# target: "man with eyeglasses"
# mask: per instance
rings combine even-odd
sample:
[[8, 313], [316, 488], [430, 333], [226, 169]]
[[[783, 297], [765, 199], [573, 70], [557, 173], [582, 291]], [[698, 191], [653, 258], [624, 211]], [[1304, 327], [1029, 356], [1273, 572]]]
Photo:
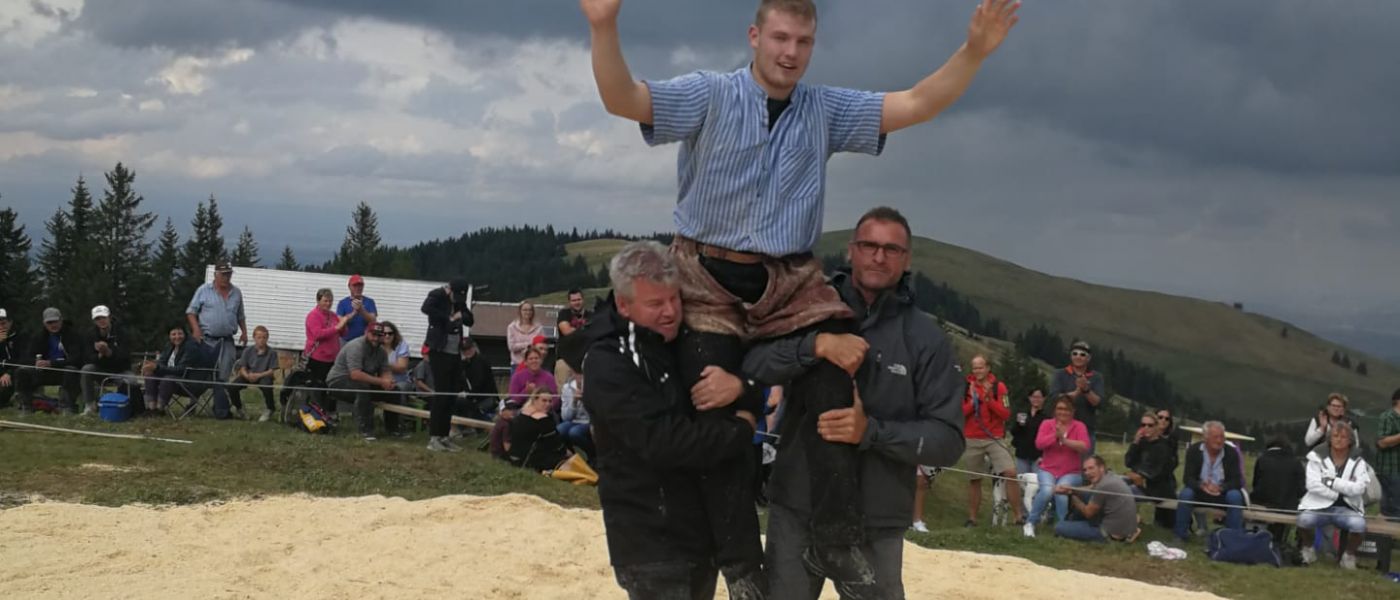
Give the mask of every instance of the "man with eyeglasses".
[[1096, 415], [1098, 408], [1106, 397], [1103, 375], [1088, 368], [1092, 357], [1090, 346], [1087, 342], [1080, 340], [1071, 344], [1070, 359], [1071, 364], [1055, 372], [1051, 386], [1050, 397], [1054, 398], [1061, 394], [1066, 394], [1074, 401], [1076, 409], [1074, 418], [1084, 423], [1089, 435], [1090, 443], [1089, 453], [1093, 452], [1095, 447]]
[[[397, 394], [378, 394], [368, 392], [372, 390], [389, 391], [395, 388], [393, 373], [389, 366], [389, 354], [392, 350], [388, 341], [393, 338], [387, 336], [383, 323], [375, 323], [365, 330], [364, 335], [354, 339], [342, 346], [327, 377], [329, 386], [334, 389], [354, 391], [355, 415], [360, 434], [365, 441], [375, 441], [374, 412], [374, 400], [400, 404], [402, 395]], [[391, 433], [400, 432], [397, 413], [384, 411], [385, 430]]]
[[214, 414], [216, 418], [225, 419], [231, 417], [230, 406], [226, 384], [231, 377], [236, 356], [233, 334], [239, 333], [238, 345], [247, 346], [248, 334], [241, 290], [232, 284], [233, 269], [227, 262], [221, 261], [215, 265], [214, 281], [202, 285], [196, 290], [186, 311], [186, 315], [193, 341], [200, 345], [206, 356], [213, 359], [217, 375], [213, 388]]
[[863, 588], [838, 581], [835, 587], [843, 597], [904, 597], [901, 579], [903, 534], [912, 519], [915, 494], [915, 471], [919, 465], [942, 467], [954, 465], [964, 451], [963, 380], [955, 369], [955, 356], [950, 341], [935, 321], [915, 308], [907, 275], [911, 237], [906, 219], [897, 211], [882, 206], [864, 214], [847, 249], [851, 268], [838, 272], [832, 284], [855, 315], [859, 333], [809, 332], [756, 345], [745, 359], [746, 372], [768, 385], [792, 380], [819, 364], [833, 364], [853, 374], [858, 390], [853, 407], [818, 411], [809, 404], [790, 403], [779, 425], [781, 444], [768, 486], [770, 506], [766, 555], [771, 587], [785, 598], [817, 598], [824, 579], [808, 567], [804, 550], [811, 542], [808, 522], [818, 529], [832, 524], [831, 514], [819, 512], [817, 499], [830, 492], [812, 485], [809, 471], [827, 469], [823, 455], [811, 452], [813, 439], [843, 446], [856, 455], [860, 479], [847, 481], [858, 496], [865, 555], [870, 556], [874, 583]]

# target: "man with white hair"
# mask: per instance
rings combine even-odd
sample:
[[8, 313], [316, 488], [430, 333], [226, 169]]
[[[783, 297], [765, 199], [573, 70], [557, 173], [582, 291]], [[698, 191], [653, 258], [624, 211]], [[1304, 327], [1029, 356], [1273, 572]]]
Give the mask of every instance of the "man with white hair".
[[[733, 503], [730, 515], [707, 511], [701, 489], [710, 482], [707, 474], [750, 459], [756, 417], [749, 411], [697, 413], [680, 380], [674, 346], [682, 327], [682, 309], [677, 269], [670, 251], [654, 241], [631, 242], [612, 259], [609, 268], [614, 294], [583, 331], [591, 341], [582, 365], [589, 382], [584, 404], [591, 417], [599, 476], [599, 492], [611, 561], [618, 581], [632, 599], [713, 597], [717, 571], [724, 572], [731, 599], [764, 598], [767, 586], [760, 565], [717, 555], [718, 547], [748, 546], [762, 554], [755, 525], [751, 539], [731, 539], [750, 530], [747, 520], [757, 520], [753, 504]], [[725, 382], [730, 402], [742, 392], [742, 383], [732, 375], [712, 366], [707, 378]]]
[[1175, 536], [1184, 541], [1189, 539], [1193, 510], [1197, 509], [1196, 503], [1222, 504], [1235, 507], [1226, 509], [1225, 527], [1233, 529], [1243, 529], [1244, 484], [1240, 456], [1234, 446], [1225, 443], [1225, 427], [1220, 421], [1207, 421], [1202, 427], [1204, 441], [1188, 447], [1183, 475], [1183, 487], [1178, 496], [1178, 504], [1175, 525]]

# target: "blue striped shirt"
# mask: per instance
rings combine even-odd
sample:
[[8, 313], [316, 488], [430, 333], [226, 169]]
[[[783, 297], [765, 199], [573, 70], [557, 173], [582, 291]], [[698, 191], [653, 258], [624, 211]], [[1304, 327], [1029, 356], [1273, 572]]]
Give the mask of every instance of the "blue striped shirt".
[[682, 141], [678, 159], [679, 200], [674, 213], [678, 234], [700, 242], [733, 250], [779, 256], [811, 251], [821, 234], [827, 159], [836, 152], [859, 152], [878, 156], [885, 142], [879, 131], [884, 94], [832, 87], [797, 85], [790, 98], [792, 104], [784, 111], [770, 133], [768, 126], [767, 96], [746, 67], [730, 73], [696, 72], [664, 81], [646, 81], [652, 97], [653, 123], [641, 125], [644, 138], [650, 146]]

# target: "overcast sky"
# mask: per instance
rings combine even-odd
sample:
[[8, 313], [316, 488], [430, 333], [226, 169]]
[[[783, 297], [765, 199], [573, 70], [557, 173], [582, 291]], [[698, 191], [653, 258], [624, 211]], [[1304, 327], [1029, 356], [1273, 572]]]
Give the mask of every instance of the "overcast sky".
[[[590, 76], [585, 24], [574, 0], [102, 0], [0, 0], [0, 201], [19, 210], [33, 237], [81, 173], [99, 190], [101, 172], [121, 160], [134, 170], [150, 209], [174, 217], [184, 234], [197, 200], [219, 197], [230, 241], [245, 224], [253, 229], [269, 262], [286, 243], [304, 257], [324, 258], [338, 244], [355, 202], [375, 205], [386, 241], [404, 244], [493, 225], [530, 223], [643, 232], [671, 229], [676, 147], [648, 149], [633, 126], [603, 113]], [[836, 157], [830, 170], [825, 226], [845, 229], [869, 206], [886, 203], [907, 212], [917, 233], [973, 248], [1042, 271], [1110, 284], [1233, 300], [1318, 319], [1395, 311], [1400, 279], [1400, 78], [1395, 68], [1400, 1], [1353, 0], [1342, 5], [1304, 0], [1181, 1], [1033, 0], [1023, 5], [1021, 22], [960, 103], [933, 122], [892, 136], [883, 157]], [[938, 66], [962, 42], [973, 0], [825, 0], [809, 82], [879, 89], [905, 88]], [[696, 69], [730, 70], [744, 64], [754, 0], [629, 0], [623, 7], [624, 50], [638, 76], [660, 78]]]

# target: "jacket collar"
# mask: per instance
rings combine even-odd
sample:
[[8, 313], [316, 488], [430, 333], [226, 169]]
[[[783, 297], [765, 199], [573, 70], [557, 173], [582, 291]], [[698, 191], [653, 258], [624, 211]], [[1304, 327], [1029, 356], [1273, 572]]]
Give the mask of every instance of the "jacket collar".
[[866, 327], [875, 322], [897, 315], [905, 307], [914, 303], [914, 294], [910, 283], [910, 273], [904, 273], [894, 288], [879, 293], [870, 307], [866, 305], [863, 295], [855, 288], [849, 267], [842, 267], [837, 270], [832, 279], [832, 283], [845, 303], [855, 311], [857, 319]]

